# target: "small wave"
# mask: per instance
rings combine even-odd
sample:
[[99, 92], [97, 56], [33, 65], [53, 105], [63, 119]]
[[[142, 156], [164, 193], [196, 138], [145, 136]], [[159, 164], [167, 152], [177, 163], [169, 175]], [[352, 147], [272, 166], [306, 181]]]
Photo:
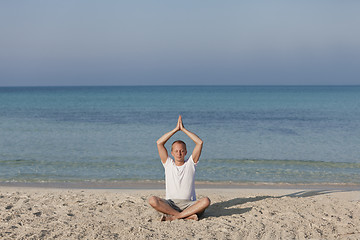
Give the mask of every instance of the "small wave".
[[[302, 160], [241, 159], [202, 159], [197, 169], [197, 180], [206, 181], [262, 182], [311, 183], [319, 183], [323, 182], [334, 183], [360, 183], [360, 163], [356, 162], [333, 162]], [[0, 181], [26, 181], [30, 182], [47, 181], [83, 181], [87, 180], [106, 181], [135, 179], [146, 180], [160, 180], [164, 178], [163, 169], [157, 160], [133, 160], [110, 157], [107, 159], [82, 159], [78, 161], [51, 161], [28, 159], [0, 160], [1, 167], [0, 172]]]
[[315, 167], [338, 168], [353, 168], [360, 169], [360, 163], [356, 162], [328, 162], [324, 161], [302, 160], [284, 160], [264, 159], [209, 159], [201, 161], [203, 162], [213, 164], [218, 164], [222, 163], [226, 164], [243, 165], [266, 166], [284, 166]]

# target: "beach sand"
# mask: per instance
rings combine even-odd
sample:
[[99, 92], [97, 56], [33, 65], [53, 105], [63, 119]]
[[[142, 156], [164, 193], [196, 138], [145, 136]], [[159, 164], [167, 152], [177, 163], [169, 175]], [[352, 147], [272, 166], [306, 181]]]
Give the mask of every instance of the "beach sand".
[[0, 239], [360, 239], [360, 191], [342, 189], [328, 190], [239, 188], [229, 189], [197, 189], [197, 197], [208, 196], [213, 202], [199, 221], [185, 220], [179, 220], [171, 222], [159, 222], [160, 215], [148, 205], [147, 198], [153, 195], [164, 197], [164, 190], [116, 189], [78, 189], [19, 187], [0, 186]]

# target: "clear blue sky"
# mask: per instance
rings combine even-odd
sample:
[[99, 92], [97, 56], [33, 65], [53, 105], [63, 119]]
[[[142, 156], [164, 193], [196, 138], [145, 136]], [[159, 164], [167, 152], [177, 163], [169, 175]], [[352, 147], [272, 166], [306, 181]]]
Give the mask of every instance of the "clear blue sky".
[[360, 1], [339, 0], [259, 1], [241, 1], [185, 0], [181, 1], [157, 0], [118, 0], [98, 1], [88, 0], [54, 0], [10, 1], [2, 0], [0, 6], [0, 86], [80, 85], [224, 85], [321, 84], [360, 84]]

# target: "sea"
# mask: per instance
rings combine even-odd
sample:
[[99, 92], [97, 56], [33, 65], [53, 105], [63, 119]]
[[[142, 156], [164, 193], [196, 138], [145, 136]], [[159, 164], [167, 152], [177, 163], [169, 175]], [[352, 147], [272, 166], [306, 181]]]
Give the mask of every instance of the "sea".
[[[185, 128], [198, 135], [205, 142], [196, 173], [196, 180], [208, 182], [314, 184], [360, 184], [360, 86], [95, 86], [91, 87], [0, 87], [0, 182], [38, 183], [67, 182], [79, 182], [109, 183], [125, 181], [162, 181], [164, 177], [164, 170], [157, 152], [156, 140], [176, 127], [178, 116], [181, 114]], [[173, 141], [180, 139], [187, 143], [189, 157], [195, 144], [184, 133], [178, 132], [165, 144], [168, 149]]]

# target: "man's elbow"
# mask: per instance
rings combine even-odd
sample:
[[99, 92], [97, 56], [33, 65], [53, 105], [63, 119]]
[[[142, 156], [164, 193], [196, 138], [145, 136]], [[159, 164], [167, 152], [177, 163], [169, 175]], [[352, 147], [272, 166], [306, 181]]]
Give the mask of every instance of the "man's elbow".
[[204, 141], [200, 140], [196, 143], [200, 146], [203, 146], [203, 142]]
[[157, 139], [156, 143], [159, 147], [159, 145], [164, 145], [164, 143], [162, 141], [158, 140]]

